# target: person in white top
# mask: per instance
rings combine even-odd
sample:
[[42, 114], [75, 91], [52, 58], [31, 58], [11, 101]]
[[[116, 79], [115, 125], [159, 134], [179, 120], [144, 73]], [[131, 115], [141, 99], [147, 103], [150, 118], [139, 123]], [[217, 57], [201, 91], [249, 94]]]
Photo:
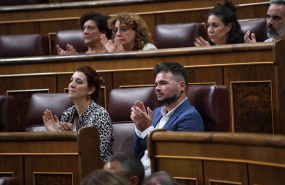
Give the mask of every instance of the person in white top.
[[[267, 32], [269, 39], [268, 39], [263, 42], [268, 42], [280, 39], [285, 39], [285, 0], [270, 0], [270, 5], [267, 12]], [[252, 42], [256, 42], [255, 34], [249, 31], [245, 34], [244, 39], [246, 43], [248, 43]]]
[[145, 108], [144, 104], [140, 100], [135, 101], [131, 109], [131, 114], [130, 116], [135, 125], [134, 148], [134, 154], [140, 158], [144, 166], [146, 176], [150, 175], [150, 162], [148, 157], [147, 144], [146, 142], [147, 136], [152, 130], [162, 128], [172, 131], [204, 131], [203, 121], [200, 115], [193, 105], [191, 105], [187, 96], [187, 73], [185, 68], [181, 64], [174, 62], [165, 62], [160, 64], [156, 64], [154, 68], [154, 72], [156, 88], [155, 89], [158, 102], [164, 106], [159, 107], [152, 111], [149, 107]]

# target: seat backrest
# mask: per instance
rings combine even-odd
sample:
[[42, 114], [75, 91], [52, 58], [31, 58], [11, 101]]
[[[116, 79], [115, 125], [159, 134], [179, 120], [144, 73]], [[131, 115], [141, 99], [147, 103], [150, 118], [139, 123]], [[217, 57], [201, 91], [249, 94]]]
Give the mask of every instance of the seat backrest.
[[0, 131], [6, 131], [4, 132], [11, 131], [20, 131], [21, 129], [19, 122], [17, 120], [17, 107], [15, 98], [11, 96], [8, 96], [0, 95]]
[[227, 132], [230, 128], [230, 118], [229, 99], [228, 90], [226, 86], [222, 85], [190, 85], [188, 89], [187, 95], [192, 105], [196, 107], [202, 118], [204, 122], [205, 127], [205, 131], [223, 131]]
[[144, 102], [145, 106], [149, 107], [153, 110], [155, 108], [159, 105], [156, 98], [155, 91], [155, 87], [136, 87], [132, 88], [114, 89], [110, 92], [109, 100], [108, 111], [110, 115], [113, 125], [112, 123], [113, 128], [114, 136], [113, 150], [114, 154], [119, 152], [132, 153], [133, 151], [133, 143], [135, 124], [130, 120], [131, 108], [136, 100], [140, 100], [140, 101]]
[[133, 140], [134, 136], [135, 124], [133, 123], [113, 123], [112, 125], [114, 134], [113, 153], [115, 154], [119, 152], [122, 152], [132, 154], [133, 152]]
[[[36, 130], [31, 129], [34, 126], [41, 125], [42, 127], [43, 123], [42, 117], [45, 110], [48, 109], [52, 111], [53, 115], [57, 115], [60, 120], [61, 116], [61, 115], [64, 110], [72, 106], [73, 105], [73, 101], [69, 98], [68, 93], [36, 93], [31, 96], [31, 97], [27, 115], [26, 120], [26, 126], [29, 127], [27, 131], [38, 131]], [[43, 130], [37, 130], [41, 131]]]
[[250, 32], [255, 34], [257, 42], [262, 42], [267, 39], [268, 39], [267, 32], [267, 26], [266, 19], [264, 18], [257, 18], [255, 19], [248, 19], [238, 20], [239, 23], [243, 32], [245, 33], [250, 30]]
[[204, 38], [208, 38], [206, 37], [206, 33], [205, 26], [201, 23], [182, 23], [178, 24], [160, 24], [156, 26], [155, 31], [155, 45], [156, 45], [158, 49], [167, 48], [189, 47], [195, 46], [194, 45], [194, 40], [197, 36], [201, 36]]
[[88, 48], [87, 47], [84, 41], [82, 30], [60, 30], [62, 31], [58, 31], [55, 36], [55, 39], [53, 47], [53, 54], [57, 54], [56, 47], [57, 43], [62, 49], [66, 50], [66, 45], [68, 44], [73, 45], [77, 52], [81, 52], [82, 53], [86, 52]]
[[19, 182], [17, 178], [13, 177], [0, 177], [0, 185], [19, 185]]
[[112, 89], [110, 93], [109, 100], [108, 111], [110, 115], [112, 122], [131, 122], [130, 116], [131, 112], [131, 108], [136, 100], [140, 100], [140, 101], [144, 102], [145, 106], [149, 107], [153, 110], [155, 108], [159, 105], [156, 98], [155, 92], [155, 88], [153, 87], [131, 87], [133, 88]]
[[0, 57], [4, 58], [13, 57], [21, 57], [34, 56], [38, 56], [49, 55], [49, 44], [48, 37], [47, 35], [35, 34], [24, 34], [20, 35], [1, 35], [0, 38]]

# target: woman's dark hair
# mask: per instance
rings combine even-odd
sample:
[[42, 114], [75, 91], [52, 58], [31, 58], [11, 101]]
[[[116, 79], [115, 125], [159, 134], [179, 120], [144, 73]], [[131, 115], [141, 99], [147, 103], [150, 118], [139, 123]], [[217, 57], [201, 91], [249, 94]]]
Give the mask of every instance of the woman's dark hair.
[[240, 25], [237, 20], [237, 14], [236, 16], [237, 7], [233, 4], [231, 0], [225, 0], [225, 2], [223, 5], [219, 4], [217, 6], [210, 10], [208, 17], [212, 15], [214, 15], [220, 18], [223, 23], [227, 26], [230, 22], [232, 25], [232, 27], [227, 36], [227, 44], [244, 43], [244, 34], [241, 29]]
[[87, 12], [82, 15], [79, 21], [80, 23], [81, 29], [83, 29], [83, 26], [85, 22], [89, 20], [93, 20], [96, 24], [100, 32], [106, 32], [106, 35], [108, 39], [111, 39], [112, 35], [112, 31], [108, 28], [107, 22], [110, 18], [110, 17], [106, 15], [102, 15], [101, 13], [95, 12]]
[[102, 84], [103, 80], [98, 74], [95, 70], [88, 66], [80, 66], [74, 71], [81, 72], [86, 76], [86, 77], [89, 89], [91, 87], [95, 87], [95, 91], [91, 94], [91, 98], [95, 101], [98, 97], [99, 95], [100, 87]]

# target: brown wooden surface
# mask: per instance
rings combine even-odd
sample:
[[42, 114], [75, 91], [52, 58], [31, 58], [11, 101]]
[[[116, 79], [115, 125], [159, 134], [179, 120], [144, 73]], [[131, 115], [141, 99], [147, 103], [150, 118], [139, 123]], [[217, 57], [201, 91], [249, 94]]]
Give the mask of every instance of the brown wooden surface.
[[[140, 8], [140, 6], [145, 6], [145, 4], [135, 4], [136, 8], [131, 9], [130, 12], [136, 12], [143, 17], [154, 37], [155, 26], [159, 24], [184, 23], [193, 22], [198, 22], [205, 23], [207, 20], [208, 13], [211, 8], [217, 4], [214, 0], [209, 2], [204, 0], [202, 1], [175, 1], [177, 5], [173, 6], [172, 4], [164, 8], [163, 4], [170, 2], [160, 2], [161, 6], [159, 6], [155, 9]], [[54, 33], [60, 30], [76, 29], [80, 29], [78, 22], [79, 17], [85, 12], [93, 10], [94, 12], [93, 6], [92, 9], [88, 9], [80, 11], [72, 9], [67, 9], [68, 13], [55, 17], [56, 13], [49, 16], [50, 13], [43, 14], [42, 17], [33, 15], [27, 16], [20, 16], [14, 20], [10, 16], [5, 20], [0, 20], [0, 35], [27, 34], [31, 34], [35, 33], [48, 34]], [[253, 1], [245, 2], [247, 1], [237, 1], [238, 9], [238, 19], [265, 18], [269, 2], [264, 2], [260, 1], [257, 3]], [[122, 9], [119, 5], [114, 11], [108, 11], [109, 6], [103, 8], [101, 12], [113, 15], [123, 11], [127, 11], [122, 3]], [[42, 9], [38, 11], [53, 11], [49, 10]], [[34, 11], [28, 12], [24, 14], [32, 14]], [[243, 3], [250, 3], [248, 4], [241, 4]], [[97, 8], [96, 11], [100, 11]]]
[[232, 132], [247, 132], [280, 133], [285, 134], [285, 129], [284, 125], [285, 117], [282, 113], [284, 110], [284, 95], [282, 92], [282, 87], [285, 82], [284, 68], [284, 55], [285, 41], [281, 41], [274, 43], [260, 43], [228, 45], [205, 47], [195, 47], [146, 51], [119, 53], [87, 55], [38, 57], [6, 59], [0, 59], [0, 94], [5, 94], [10, 90], [29, 90], [42, 88], [47, 89], [52, 93], [57, 92], [62, 92], [68, 85], [69, 79], [76, 67], [83, 65], [87, 65], [97, 70], [105, 79], [104, 84], [106, 88], [106, 92], [105, 96], [100, 96], [100, 103], [106, 101], [106, 106], [108, 103], [108, 96], [111, 89], [126, 86], [148, 85], [154, 83], [154, 79], [152, 73], [152, 69], [155, 64], [165, 61], [173, 61], [178, 62], [185, 66], [189, 74], [189, 83], [196, 83], [200, 84], [209, 83], [213, 83], [219, 85], [227, 85], [231, 99]]
[[[227, 184], [231, 185], [236, 184], [254, 185], [255, 184], [267, 184], [282, 185], [284, 176], [285, 162], [284, 156], [285, 152], [285, 137], [280, 135], [273, 136], [269, 134], [230, 133], [195, 132], [169, 132], [160, 130], [152, 132], [148, 138], [148, 149], [152, 167], [152, 172], [161, 170], [165, 170], [178, 179], [198, 179], [197, 185], [206, 184]], [[197, 169], [195, 172], [190, 169]], [[173, 151], [168, 149], [173, 147]], [[182, 171], [182, 173], [176, 173]]]
[[[0, 7], [0, 12], [1, 16], [0, 21], [22, 20], [37, 19], [55, 18], [70, 17], [79, 16], [83, 13], [87, 11], [93, 11], [95, 10], [107, 14], [112, 14], [124, 11], [135, 12], [142, 12], [171, 10], [192, 8], [211, 7], [215, 6], [218, 2], [223, 3], [223, 1], [219, 0], [214, 1], [208, 0], [179, 0], [175, 1], [169, 0], [143, 0], [145, 1], [137, 0], [106, 0], [108, 1], [84, 2], [65, 3], [57, 4], [46, 4], [34, 5], [16, 6]], [[256, 0], [235, 0], [234, 3], [238, 5], [242, 4], [266, 2], [268, 1]]]
[[53, 183], [68, 184], [79, 184], [81, 179], [92, 171], [96, 169], [102, 168], [102, 163], [100, 155], [99, 133], [95, 127], [90, 127], [81, 129], [78, 134], [75, 132], [19, 132], [9, 133], [5, 132], [0, 134], [0, 173], [2, 177], [8, 172], [13, 174], [13, 176], [18, 178], [21, 185], [40, 184], [49, 184]]

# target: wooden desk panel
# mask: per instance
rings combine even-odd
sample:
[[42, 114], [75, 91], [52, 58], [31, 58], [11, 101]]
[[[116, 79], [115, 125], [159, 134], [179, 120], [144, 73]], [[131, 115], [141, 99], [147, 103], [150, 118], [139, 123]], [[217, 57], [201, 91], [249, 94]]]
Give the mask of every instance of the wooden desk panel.
[[[178, 180], [197, 179], [197, 185], [206, 184], [212, 185], [225, 183], [230, 185], [245, 184], [267, 184], [282, 185], [284, 176], [285, 162], [284, 156], [285, 154], [285, 137], [279, 135], [273, 136], [269, 134], [222, 133], [204, 132], [169, 132], [160, 130], [156, 130], [148, 136], [148, 146], [149, 156], [151, 160], [151, 168], [152, 172], [161, 170], [165, 170]], [[176, 173], [184, 169], [185, 172], [178, 174]], [[198, 169], [193, 173], [191, 169]], [[173, 147], [173, 151], [168, 149]], [[196, 171], [202, 171], [199, 173]]]
[[12, 177], [18, 177], [19, 183], [22, 184], [23, 184], [23, 168], [24, 170], [23, 161], [23, 157], [21, 156], [8, 156], [0, 155], [0, 177], [7, 177], [5, 176]]
[[103, 165], [100, 155], [100, 144], [99, 133], [95, 127], [89, 127], [80, 129], [79, 133], [75, 132], [13, 132], [9, 133], [5, 132], [0, 134], [0, 176], [9, 176], [8, 172], [19, 179], [20, 185], [41, 184], [48, 184], [51, 182], [56, 182], [60, 184], [79, 184], [82, 178], [91, 172], [97, 169], [101, 169]]

